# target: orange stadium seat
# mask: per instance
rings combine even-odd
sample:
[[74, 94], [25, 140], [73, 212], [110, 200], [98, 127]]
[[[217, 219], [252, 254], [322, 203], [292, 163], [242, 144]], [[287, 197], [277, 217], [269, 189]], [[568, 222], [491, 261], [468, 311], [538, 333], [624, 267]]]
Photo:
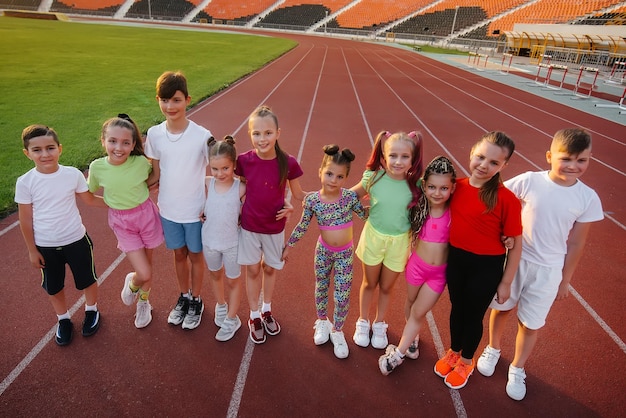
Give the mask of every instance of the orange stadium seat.
[[364, 0], [336, 17], [340, 27], [351, 28], [359, 28], [368, 27], [384, 23], [391, 22], [418, 10], [432, 2], [429, 0], [399, 0], [391, 2], [387, 0]]
[[124, 3], [125, 0], [65, 0], [66, 4], [70, 5], [73, 8], [83, 9], [90, 10], [95, 10], [107, 7], [114, 6], [118, 6]]
[[494, 30], [507, 31], [512, 31], [515, 23], [565, 23], [590, 13], [619, 3], [619, 1], [613, 0], [600, 0], [584, 1], [573, 3], [571, 2], [565, 3], [560, 0], [542, 0], [504, 17], [493, 21], [489, 25], [488, 33], [493, 33]]
[[204, 10], [209, 15], [216, 19], [230, 20], [243, 17], [257, 15], [268, 8], [275, 3], [275, 0], [247, 0], [243, 1], [223, 0], [212, 0]]

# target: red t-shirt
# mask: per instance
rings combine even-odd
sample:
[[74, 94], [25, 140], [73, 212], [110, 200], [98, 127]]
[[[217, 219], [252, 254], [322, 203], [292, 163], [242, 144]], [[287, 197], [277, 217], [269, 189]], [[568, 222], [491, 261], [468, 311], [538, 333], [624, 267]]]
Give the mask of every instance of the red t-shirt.
[[451, 200], [450, 207], [451, 214], [450, 245], [479, 255], [501, 255], [506, 251], [501, 239], [502, 235], [512, 237], [521, 235], [522, 231], [521, 216], [521, 204], [516, 196], [502, 185], [498, 188], [497, 203], [494, 209], [488, 213], [485, 205], [479, 198], [479, 189], [470, 185], [468, 177], [457, 181], [456, 189]]

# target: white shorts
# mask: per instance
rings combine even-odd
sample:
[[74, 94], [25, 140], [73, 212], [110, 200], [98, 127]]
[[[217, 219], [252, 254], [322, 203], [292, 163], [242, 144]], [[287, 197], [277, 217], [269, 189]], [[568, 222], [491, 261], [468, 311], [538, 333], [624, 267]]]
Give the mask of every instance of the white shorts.
[[562, 268], [550, 267], [538, 265], [522, 259], [520, 263], [516, 274], [511, 286], [511, 296], [503, 305], [493, 301], [490, 306], [491, 308], [502, 311], [508, 311], [512, 309], [517, 305], [518, 309], [517, 315], [520, 322], [529, 329], [534, 330], [540, 329], [544, 326], [548, 314], [556, 298], [560, 284], [562, 280]]
[[241, 228], [239, 233], [238, 260], [239, 265], [255, 265], [262, 261], [268, 266], [280, 271], [284, 266], [284, 261], [281, 260], [284, 246], [284, 232], [273, 234], [264, 234], [251, 232]]
[[203, 252], [206, 263], [209, 270], [214, 272], [219, 270], [224, 266], [225, 276], [230, 279], [235, 279], [241, 276], [241, 268], [237, 261], [238, 247], [234, 247], [224, 250], [212, 250], [205, 246], [203, 248]]

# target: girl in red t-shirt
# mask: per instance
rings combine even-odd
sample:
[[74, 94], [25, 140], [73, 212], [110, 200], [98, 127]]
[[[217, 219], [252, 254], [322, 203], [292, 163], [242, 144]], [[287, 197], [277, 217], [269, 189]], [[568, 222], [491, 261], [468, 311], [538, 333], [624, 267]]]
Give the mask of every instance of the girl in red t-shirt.
[[[434, 369], [435, 373], [445, 379], [445, 384], [453, 390], [464, 387], [475, 366], [473, 358], [482, 337], [484, 315], [495, 294], [497, 302], [502, 303], [509, 297], [511, 284], [518, 266], [521, 254], [521, 204], [514, 194], [503, 186], [500, 172], [507, 164], [515, 148], [514, 142], [502, 132], [488, 132], [471, 148], [469, 168], [470, 177], [457, 181], [455, 193], [450, 205], [451, 216], [450, 245], [446, 275], [451, 304], [450, 323], [451, 347], [442, 359], [437, 362]], [[502, 236], [513, 237], [518, 244], [507, 252]]]

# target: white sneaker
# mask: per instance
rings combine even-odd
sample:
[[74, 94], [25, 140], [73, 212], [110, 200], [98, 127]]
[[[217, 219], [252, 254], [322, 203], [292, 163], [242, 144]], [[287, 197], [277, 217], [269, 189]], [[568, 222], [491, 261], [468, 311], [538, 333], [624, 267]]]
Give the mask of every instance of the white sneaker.
[[228, 305], [226, 302], [224, 305], [220, 305], [216, 303], [215, 308], [215, 315], [214, 320], [215, 324], [219, 327], [222, 327], [225, 319], [227, 318], [228, 309]]
[[525, 380], [526, 376], [524, 368], [518, 368], [510, 365], [508, 373], [508, 380], [506, 386], [506, 392], [510, 398], [514, 400], [521, 401], [525, 397], [526, 391], [526, 387]]
[[344, 334], [342, 331], [335, 331], [331, 332], [329, 337], [334, 347], [334, 353], [337, 358], [342, 359], [347, 358], [349, 354], [349, 349], [346, 342]]
[[215, 338], [219, 341], [227, 341], [233, 337], [236, 332], [241, 326], [241, 322], [240, 317], [236, 316], [233, 318], [227, 318], [223, 321], [223, 325], [217, 333]]
[[373, 348], [380, 349], [384, 349], [388, 346], [388, 342], [387, 333], [388, 324], [384, 322], [376, 322], [372, 324], [372, 336], [371, 343]]
[[151, 312], [152, 308], [148, 300], [144, 301], [139, 301], [136, 306], [135, 323], [136, 328], [140, 329], [145, 327], [151, 322], [152, 318]]
[[405, 360], [395, 345], [389, 345], [386, 349], [385, 354], [379, 357], [379, 369], [383, 375], [388, 375]]
[[368, 320], [362, 319], [358, 319], [353, 339], [356, 345], [363, 347], [367, 347], [370, 342], [370, 338], [369, 334], [370, 330], [370, 324]]
[[405, 356], [411, 359], [417, 359], [419, 356], [419, 350], [418, 346], [419, 342], [419, 334], [411, 344], [405, 353]]
[[317, 319], [313, 328], [315, 329], [314, 336], [314, 341], [315, 345], [321, 345], [326, 343], [329, 339], [333, 324], [327, 319], [323, 320], [321, 319]]
[[489, 377], [493, 375], [498, 361], [501, 355], [501, 351], [494, 348], [489, 345], [487, 345], [481, 355], [477, 361], [476, 367], [481, 374], [487, 377]]
[[121, 291], [121, 299], [125, 305], [130, 306], [134, 304], [137, 300], [138, 292], [132, 292], [130, 288], [130, 284], [134, 276], [135, 272], [131, 272], [126, 275], [123, 287]]

